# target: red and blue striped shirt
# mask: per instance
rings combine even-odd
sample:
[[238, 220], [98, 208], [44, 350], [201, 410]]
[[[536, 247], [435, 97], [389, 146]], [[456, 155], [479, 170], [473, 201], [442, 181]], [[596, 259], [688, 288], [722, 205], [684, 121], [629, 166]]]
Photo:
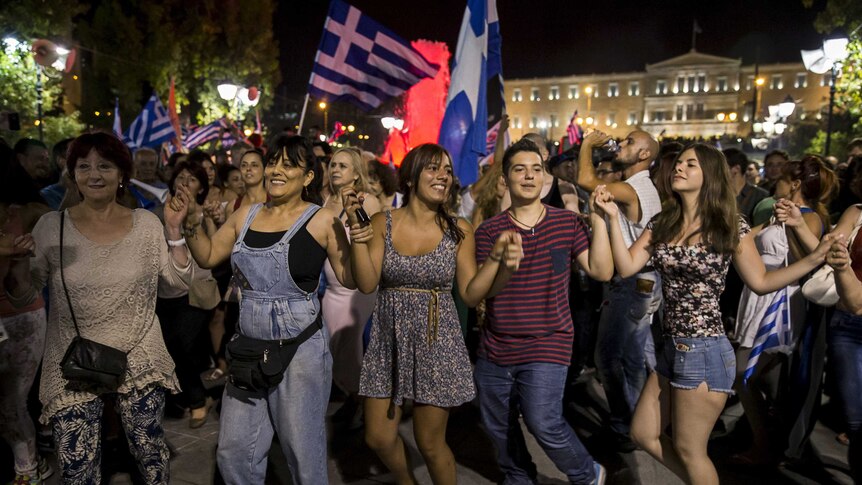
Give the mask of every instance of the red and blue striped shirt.
[[574, 336], [573, 325], [568, 300], [569, 286], [573, 261], [582, 252], [589, 248], [589, 228], [576, 214], [568, 210], [546, 206], [547, 216], [534, 228], [536, 233], [518, 228], [505, 212], [485, 221], [476, 231], [476, 257], [480, 265], [485, 261], [500, 233], [506, 230], [520, 231], [523, 240], [524, 258], [509, 282], [499, 294], [486, 300], [486, 321], [482, 331], [478, 352], [479, 356], [498, 365], [512, 365], [535, 362], [556, 363], [569, 366]]

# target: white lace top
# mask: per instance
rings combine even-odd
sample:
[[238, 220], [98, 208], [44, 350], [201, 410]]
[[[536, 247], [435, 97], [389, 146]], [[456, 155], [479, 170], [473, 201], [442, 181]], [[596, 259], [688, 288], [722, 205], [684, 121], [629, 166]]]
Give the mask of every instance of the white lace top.
[[[156, 216], [139, 208], [133, 212], [133, 228], [122, 240], [106, 245], [96, 244], [77, 231], [67, 213], [65, 220], [64, 247], [64, 269], [67, 286], [82, 337], [129, 352], [127, 374], [119, 393], [155, 384], [171, 391], [179, 391], [173, 362], [166, 349], [155, 310], [159, 277], [174, 286], [188, 288], [191, 267], [179, 268], [169, 254], [162, 225]], [[40, 390], [43, 412], [40, 420], [45, 424], [61, 409], [98, 398], [95, 394], [65, 390], [66, 382], [61, 376], [59, 364], [75, 332], [59, 271], [59, 236], [60, 212], [49, 212], [41, 218], [32, 231], [36, 244], [35, 257], [31, 258], [32, 289], [22, 300], [33, 299], [45, 284], [49, 286], [50, 308]]]

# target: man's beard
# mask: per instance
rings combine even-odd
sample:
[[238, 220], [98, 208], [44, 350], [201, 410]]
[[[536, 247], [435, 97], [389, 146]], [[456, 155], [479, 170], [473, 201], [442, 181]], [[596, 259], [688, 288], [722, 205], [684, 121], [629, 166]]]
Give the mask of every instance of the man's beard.
[[614, 171], [623, 171], [627, 169], [633, 165], [637, 163], [637, 160], [629, 161], [617, 158], [611, 161], [611, 166]]

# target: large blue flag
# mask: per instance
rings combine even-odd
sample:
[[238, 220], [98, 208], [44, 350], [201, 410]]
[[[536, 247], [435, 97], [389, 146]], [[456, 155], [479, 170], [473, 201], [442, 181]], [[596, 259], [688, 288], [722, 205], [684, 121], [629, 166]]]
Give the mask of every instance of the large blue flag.
[[486, 154], [486, 136], [488, 128], [487, 83], [494, 76], [502, 76], [502, 67], [500, 51], [501, 42], [495, 0], [468, 0], [457, 45], [445, 112], [438, 141], [452, 154], [455, 172], [462, 185], [472, 184], [478, 177], [478, 164], [480, 157]]
[[377, 107], [387, 99], [401, 94], [424, 78], [436, 76], [439, 66], [428, 61], [405, 40], [354, 7], [341, 0], [332, 0], [319, 47], [309, 82], [309, 94], [332, 101], [342, 100], [350, 102], [367, 111]]
[[133, 150], [143, 147], [156, 147], [175, 138], [176, 134], [167, 111], [160, 101], [155, 91], [137, 118], [132, 122], [123, 138], [128, 147]]

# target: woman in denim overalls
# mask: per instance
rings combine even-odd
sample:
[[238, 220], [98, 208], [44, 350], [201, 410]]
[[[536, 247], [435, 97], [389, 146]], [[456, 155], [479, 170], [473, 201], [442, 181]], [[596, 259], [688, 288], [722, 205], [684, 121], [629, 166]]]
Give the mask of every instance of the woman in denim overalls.
[[[231, 257], [234, 274], [241, 289], [239, 332], [251, 338], [266, 340], [295, 338], [310, 325], [319, 325], [320, 304], [316, 292], [317, 282], [324, 259], [328, 259], [340, 283], [349, 288], [355, 287], [348, 262], [349, 244], [336, 214], [319, 206], [320, 169], [313, 154], [310, 142], [301, 136], [279, 138], [270, 152], [265, 169], [265, 183], [271, 203], [242, 207], [233, 214], [211, 239], [199, 228], [200, 210], [189, 195], [182, 192], [168, 210], [186, 212], [186, 239], [193, 256], [201, 267], [210, 268]], [[296, 484], [327, 484], [325, 415], [330, 391], [332, 358], [328, 349], [328, 336], [323, 328], [300, 345], [280, 384], [266, 391], [248, 392], [227, 384], [223, 398], [217, 459], [220, 470], [227, 484], [264, 484], [268, 451], [275, 432], [278, 436]]]

